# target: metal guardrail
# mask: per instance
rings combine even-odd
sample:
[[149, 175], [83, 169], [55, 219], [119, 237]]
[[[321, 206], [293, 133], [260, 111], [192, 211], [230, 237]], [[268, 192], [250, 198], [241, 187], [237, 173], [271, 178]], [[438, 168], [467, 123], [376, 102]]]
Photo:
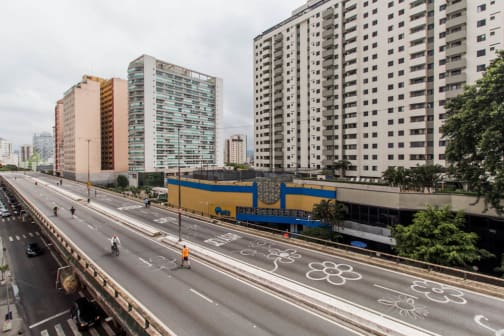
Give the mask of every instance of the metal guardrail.
[[158, 336], [174, 336], [173, 332], [151, 313], [132, 295], [123, 288], [111, 277], [103, 270], [77, 246], [60, 230], [41, 212], [39, 208], [26, 198], [4, 178], [4, 183], [8, 184], [10, 188], [23, 202], [40, 224], [44, 226], [45, 228], [66, 252], [70, 256], [78, 263], [89, 279], [93, 279], [95, 283], [99, 285], [101, 289], [107, 292], [115, 301], [142, 329], [147, 335]]

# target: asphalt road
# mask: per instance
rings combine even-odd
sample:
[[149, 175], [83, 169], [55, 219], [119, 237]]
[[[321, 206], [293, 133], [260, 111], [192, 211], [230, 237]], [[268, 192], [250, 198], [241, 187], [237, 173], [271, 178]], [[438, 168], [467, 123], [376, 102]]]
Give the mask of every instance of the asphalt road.
[[[292, 304], [203, 264], [193, 261], [191, 270], [179, 269], [177, 265], [181, 251], [169, 248], [152, 239], [100, 215], [78, 202], [71, 201], [48, 188], [36, 185], [29, 179], [19, 174], [15, 181], [10, 177], [9, 181], [41, 209], [67, 235], [89, 256], [117, 281], [178, 335], [356, 335], [344, 327]], [[109, 238], [116, 232], [121, 240], [121, 256], [111, 257]], [[58, 216], [54, 217], [51, 210], [55, 204], [60, 208]], [[71, 205], [76, 208], [75, 219], [69, 212]], [[62, 188], [72, 188], [72, 183], [65, 181]]]
[[[204, 221], [183, 217], [182, 232], [183, 238], [260, 268], [296, 281], [308, 287], [322, 291], [329, 296], [335, 297], [425, 331], [435, 335], [493, 335], [504, 329], [504, 322], [502, 318], [504, 310], [504, 300], [487, 296], [381, 268], [265, 239], [220, 227]], [[96, 198], [92, 195], [92, 202], [98, 202], [115, 210], [119, 210], [128, 216], [136, 219], [175, 235], [178, 231], [177, 217], [175, 213], [152, 207], [145, 209], [141, 203], [99, 192]], [[86, 195], [86, 188], [81, 184], [64, 181], [63, 188], [82, 195]], [[52, 177], [43, 177], [47, 182], [56, 183]], [[233, 241], [233, 234], [239, 237]]]
[[[9, 261], [9, 266], [13, 274], [13, 279], [19, 290], [19, 302], [22, 308], [22, 314], [30, 331], [31, 335], [57, 336], [74, 335], [75, 323], [71, 318], [69, 310], [73, 302], [79, 295], [68, 295], [56, 289], [55, 284], [57, 270], [59, 266], [50, 251], [44, 240], [39, 227], [35, 223], [27, 220], [23, 221], [20, 217], [13, 216], [0, 219], [0, 233]], [[25, 244], [35, 242], [43, 249], [44, 255], [28, 258], [25, 253]], [[92, 330], [80, 333], [84, 335], [107, 335], [104, 329], [98, 326]]]

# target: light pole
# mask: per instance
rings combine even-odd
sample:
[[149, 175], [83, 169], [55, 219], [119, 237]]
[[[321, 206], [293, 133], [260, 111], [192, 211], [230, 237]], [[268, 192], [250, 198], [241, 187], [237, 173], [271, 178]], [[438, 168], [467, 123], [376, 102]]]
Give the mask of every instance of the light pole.
[[181, 235], [181, 182], [180, 161], [180, 125], [178, 125], [177, 128], [177, 145], [178, 149], [177, 152], [178, 152], [177, 156], [178, 162], [177, 160], [178, 172], [178, 231], [179, 241], [181, 241], [182, 240]]
[[88, 203], [90, 200], [90, 191], [91, 187], [90, 176], [90, 143], [91, 139], [86, 139], [87, 143], [88, 143], [87, 150], [87, 159], [88, 163], [87, 172], [87, 185]]

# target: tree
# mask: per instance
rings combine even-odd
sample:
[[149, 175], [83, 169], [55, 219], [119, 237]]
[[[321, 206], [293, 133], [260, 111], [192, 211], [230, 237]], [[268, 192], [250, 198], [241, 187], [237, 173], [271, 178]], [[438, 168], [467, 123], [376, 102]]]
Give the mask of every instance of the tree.
[[448, 117], [441, 129], [443, 135], [448, 141], [445, 153], [446, 159], [455, 169], [457, 175], [469, 184], [469, 189], [477, 193], [477, 203], [482, 196], [485, 203], [485, 210], [488, 210], [489, 206], [494, 208], [498, 214], [502, 214], [504, 210], [501, 198], [504, 193], [504, 51], [499, 51], [499, 57], [492, 62], [481, 79], [473, 85], [466, 87], [463, 93], [452, 99], [446, 105]]
[[476, 244], [478, 237], [476, 233], [468, 233], [463, 231], [465, 221], [463, 212], [453, 213], [449, 207], [437, 208], [429, 207], [425, 210], [415, 213], [413, 223], [407, 227], [399, 224], [392, 228], [392, 235], [396, 241], [396, 245], [394, 248], [400, 256], [406, 257], [432, 263], [449, 266], [465, 266], [484, 257], [492, 256], [489, 252], [477, 248]]
[[504, 278], [504, 252], [501, 256], [501, 262], [500, 266], [494, 268], [494, 271], [497, 272], [502, 273], [501, 277]]
[[347, 160], [339, 160], [334, 163], [334, 169], [340, 171], [339, 176], [344, 177], [345, 177], [345, 173], [351, 166], [351, 162]]
[[[333, 233], [333, 226], [336, 225], [340, 226], [348, 210], [345, 205], [334, 200], [321, 200], [321, 202], [313, 206], [312, 214], [312, 218], [316, 220], [320, 220], [322, 224], [325, 224], [328, 232], [330, 232], [325, 235], [329, 235], [333, 238], [336, 238]], [[318, 231], [317, 234], [321, 234]]]
[[425, 191], [426, 187], [429, 193], [432, 187], [433, 189], [440, 178], [441, 174], [445, 171], [443, 167], [439, 165], [424, 165], [420, 166], [414, 167], [409, 170], [410, 179], [413, 185], [417, 190]]
[[119, 187], [123, 189], [128, 187], [129, 185], [129, 181], [127, 177], [123, 175], [119, 175], [117, 178], [117, 183], [118, 187]]
[[389, 184], [393, 186], [399, 187], [400, 191], [408, 187], [410, 183], [410, 170], [406, 168], [402, 167], [389, 167], [386, 171], [382, 173], [382, 178]]

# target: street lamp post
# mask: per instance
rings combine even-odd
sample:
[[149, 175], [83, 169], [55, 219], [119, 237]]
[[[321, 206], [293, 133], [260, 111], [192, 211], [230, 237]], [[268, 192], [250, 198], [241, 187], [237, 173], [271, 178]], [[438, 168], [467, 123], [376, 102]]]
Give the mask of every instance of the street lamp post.
[[180, 160], [180, 126], [181, 125], [177, 126], [177, 141], [178, 153], [177, 157], [178, 161], [177, 160], [178, 170], [178, 232], [179, 240], [180, 242], [182, 240], [181, 235], [181, 181]]
[[87, 185], [88, 203], [90, 200], [90, 189], [91, 185], [90, 178], [90, 143], [91, 139], [86, 139], [87, 143], [88, 143], [87, 150], [87, 157], [88, 161], [87, 174]]

